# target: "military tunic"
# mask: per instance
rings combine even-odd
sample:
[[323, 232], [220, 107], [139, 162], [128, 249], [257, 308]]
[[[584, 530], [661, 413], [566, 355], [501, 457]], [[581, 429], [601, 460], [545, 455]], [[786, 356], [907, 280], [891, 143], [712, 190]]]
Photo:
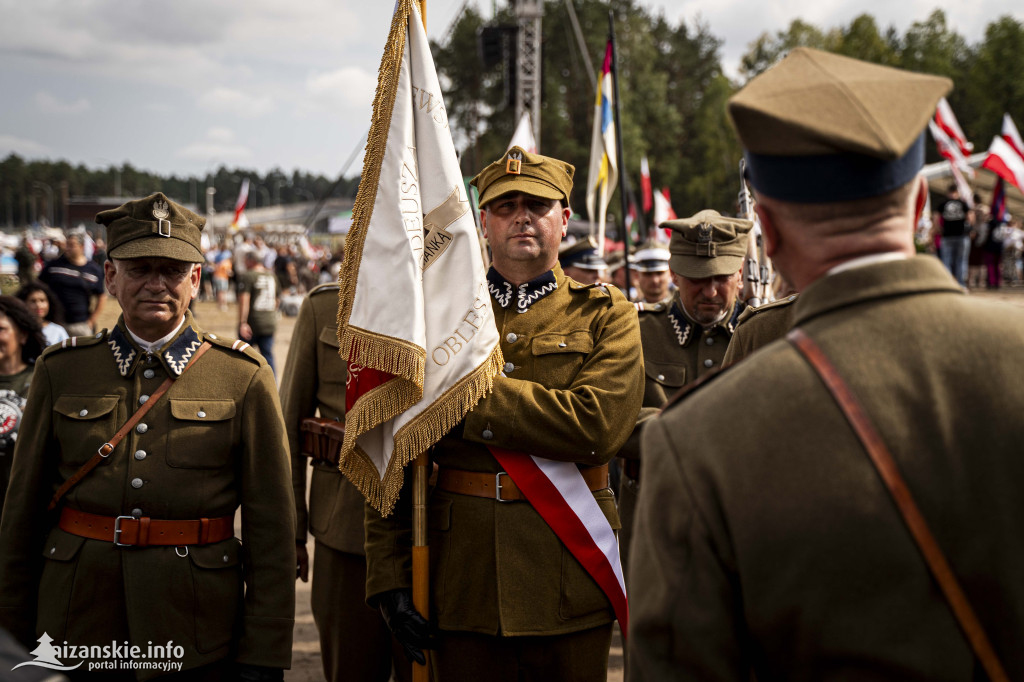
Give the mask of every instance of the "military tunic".
[[794, 308], [792, 304], [797, 300], [798, 294], [793, 294], [784, 298], [756, 307], [747, 307], [737, 320], [737, 325], [722, 362], [723, 366], [731, 365], [748, 356], [761, 347], [785, 336], [792, 326], [793, 312]]
[[[641, 402], [643, 369], [635, 311], [617, 288], [573, 283], [557, 266], [537, 279], [516, 287], [491, 270], [488, 283], [505, 362], [504, 377], [495, 378], [493, 390], [433, 450], [433, 460], [442, 468], [498, 473], [502, 469], [485, 445], [492, 445], [583, 466], [607, 464], [631, 432]], [[430, 498], [431, 609], [441, 629], [507, 636], [562, 635], [610, 624], [614, 618], [609, 600], [528, 502], [506, 503], [434, 489]], [[407, 494], [403, 494], [395, 514], [385, 520], [370, 509], [367, 516], [368, 596], [411, 585]], [[613, 529], [619, 527], [612, 490], [593, 492]]]
[[645, 388], [643, 406], [635, 428], [619, 456], [625, 459], [619, 493], [619, 511], [623, 526], [620, 536], [620, 549], [628, 572], [628, 561], [631, 545], [633, 517], [640, 486], [640, 435], [645, 422], [656, 415], [663, 405], [685, 385], [721, 366], [737, 322], [746, 305], [737, 301], [729, 315], [717, 324], [704, 328], [690, 320], [683, 312], [677, 293], [669, 301], [653, 304], [636, 303], [639, 316], [645, 368]]
[[[631, 624], [629, 678], [634, 681], [759, 679], [816, 680], [970, 680], [984, 677], [875, 468], [816, 373], [789, 343], [779, 342], [760, 350], [757, 361], [739, 363], [650, 423], [644, 432], [645, 485], [638, 510], [631, 571]], [[967, 297], [934, 257], [919, 258], [864, 266], [827, 276], [807, 287], [793, 307], [794, 320], [824, 351], [865, 408], [895, 460], [1012, 678], [1024, 680], [1024, 545], [1020, 541], [1024, 517], [1021, 411], [1024, 405], [1024, 311]], [[737, 429], [735, 411], [742, 398], [744, 427]]]
[[[338, 284], [332, 283], [313, 288], [299, 309], [281, 382], [280, 394], [291, 456], [296, 515], [295, 539], [298, 544], [307, 544], [307, 531], [316, 538], [311, 605], [319, 633], [325, 675], [328, 680], [357, 679], [389, 679], [392, 667], [392, 637], [379, 613], [365, 605], [364, 498], [334, 465], [302, 455], [301, 419], [316, 416], [344, 421], [347, 365], [340, 357], [337, 335]], [[409, 667], [404, 658], [395, 658], [396, 667], [405, 672]], [[307, 470], [311, 467], [309, 502], [307, 508]]]
[[[273, 375], [263, 359], [248, 345], [205, 333], [187, 312], [184, 326], [158, 354], [144, 353], [130, 338], [124, 325], [48, 348], [37, 362], [12, 471], [12, 485], [0, 530], [0, 623], [28, 643], [45, 631], [53, 640], [80, 647], [127, 641], [137, 646], [171, 641], [184, 648], [184, 670], [231, 657], [246, 664], [285, 669], [290, 664], [294, 609], [294, 504], [288, 478], [287, 444]], [[225, 517], [241, 508], [241, 538], [181, 548], [162, 546], [120, 548], [107, 541], [87, 539], [57, 528], [57, 514], [45, 510], [56, 488], [96, 452], [168, 376], [175, 379], [169, 390], [107, 458], [64, 497], [60, 506], [108, 517], [129, 516], [174, 520]], [[180, 374], [204, 339], [213, 345], [186, 373]], [[142, 670], [140, 680], [157, 672]]]

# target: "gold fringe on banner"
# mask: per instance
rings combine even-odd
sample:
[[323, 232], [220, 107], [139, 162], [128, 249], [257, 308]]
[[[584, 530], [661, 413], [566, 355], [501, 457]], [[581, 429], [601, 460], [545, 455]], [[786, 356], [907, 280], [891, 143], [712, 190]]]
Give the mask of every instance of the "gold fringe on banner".
[[[341, 458], [339, 468], [376, 510], [386, 517], [392, 512], [403, 485], [403, 469], [422, 452], [426, 451], [464, 418], [466, 414], [491, 390], [495, 378], [505, 363], [500, 348], [496, 345], [489, 357], [480, 365], [453, 385], [428, 408], [400, 430], [395, 437], [395, 449], [383, 478], [379, 478], [378, 471], [365, 452], [356, 445], [351, 451], [344, 447], [342, 452], [351, 452], [351, 456]], [[345, 440], [348, 444], [351, 421], [347, 417]], [[373, 395], [371, 390], [360, 402]]]
[[339, 287], [338, 338], [341, 349], [347, 348], [344, 342], [353, 305], [362, 253], [376, 197], [399, 80], [406, 39], [408, 18], [412, 9], [411, 0], [400, 0], [397, 4], [379, 71], [370, 129], [364, 154], [364, 164], [353, 209], [353, 222], [346, 243], [345, 255], [339, 275]]

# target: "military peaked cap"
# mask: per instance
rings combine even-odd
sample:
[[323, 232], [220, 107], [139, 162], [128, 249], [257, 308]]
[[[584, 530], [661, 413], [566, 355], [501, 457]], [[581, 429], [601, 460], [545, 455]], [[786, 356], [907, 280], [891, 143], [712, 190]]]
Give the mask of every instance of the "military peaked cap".
[[150, 257], [160, 257], [196, 263], [205, 261], [201, 246], [201, 232], [206, 223], [205, 219], [171, 200], [162, 193], [156, 193], [144, 198], [128, 202], [117, 208], [103, 211], [96, 215], [96, 222], [107, 227], [108, 256], [113, 259], [128, 259]]
[[601, 270], [606, 269], [608, 265], [599, 252], [596, 244], [588, 238], [579, 240], [561, 249], [558, 258], [562, 267], [575, 267], [585, 270]]
[[635, 261], [635, 269], [639, 272], [661, 272], [669, 269], [670, 251], [662, 245], [658, 244], [648, 244], [640, 247], [636, 252], [634, 257]]
[[809, 48], [797, 48], [776, 65], [752, 80], [729, 100], [728, 112], [746, 153], [749, 180], [757, 191], [780, 200], [811, 203], [851, 200], [884, 194], [912, 180], [924, 163], [924, 129], [934, 113], [937, 102], [953, 88], [950, 79], [886, 67]]
[[548, 199], [559, 199], [567, 202], [573, 185], [574, 166], [557, 159], [527, 152], [520, 147], [514, 146], [508, 150], [503, 157], [484, 168], [470, 183], [479, 190], [481, 207], [498, 197], [508, 193], [519, 192]]
[[664, 222], [661, 226], [672, 230], [669, 248], [671, 255], [669, 262], [672, 271], [684, 277], [695, 279], [736, 274], [742, 266], [746, 254], [749, 234], [753, 226], [752, 221], [722, 216], [715, 210], [704, 210], [689, 218]]

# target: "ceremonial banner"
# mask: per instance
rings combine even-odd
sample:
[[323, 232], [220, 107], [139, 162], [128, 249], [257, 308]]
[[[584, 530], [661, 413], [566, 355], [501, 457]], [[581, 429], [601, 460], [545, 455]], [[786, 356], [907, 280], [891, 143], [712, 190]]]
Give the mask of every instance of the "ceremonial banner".
[[461, 175], [427, 38], [413, 0], [398, 0], [380, 69], [371, 125], [340, 283], [338, 329], [341, 356], [349, 362], [346, 402], [346, 428], [339, 467], [378, 511], [389, 515], [401, 489], [404, 466], [450, 431], [488, 390], [503, 364], [475, 225]]
[[613, 116], [614, 86], [611, 73], [613, 44], [609, 39], [607, 46], [596, 96], [594, 119], [592, 133], [592, 148], [587, 183], [586, 202], [592, 235], [596, 221], [598, 228], [597, 242], [603, 250], [606, 216], [606, 210], [618, 178], [617, 172], [615, 126]]

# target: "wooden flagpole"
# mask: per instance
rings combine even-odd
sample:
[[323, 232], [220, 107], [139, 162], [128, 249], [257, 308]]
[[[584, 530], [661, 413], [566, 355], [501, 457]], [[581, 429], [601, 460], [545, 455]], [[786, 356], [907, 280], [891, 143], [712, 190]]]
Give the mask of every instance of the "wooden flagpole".
[[[412, 512], [413, 532], [412, 561], [413, 581], [413, 605], [425, 619], [430, 620], [429, 607], [429, 558], [427, 512], [427, 499], [429, 471], [429, 458], [427, 452], [419, 453], [414, 463]], [[412, 682], [429, 682], [429, 650], [424, 650], [427, 664], [412, 663]], [[417, 0], [424, 28], [426, 32], [426, 0]]]

